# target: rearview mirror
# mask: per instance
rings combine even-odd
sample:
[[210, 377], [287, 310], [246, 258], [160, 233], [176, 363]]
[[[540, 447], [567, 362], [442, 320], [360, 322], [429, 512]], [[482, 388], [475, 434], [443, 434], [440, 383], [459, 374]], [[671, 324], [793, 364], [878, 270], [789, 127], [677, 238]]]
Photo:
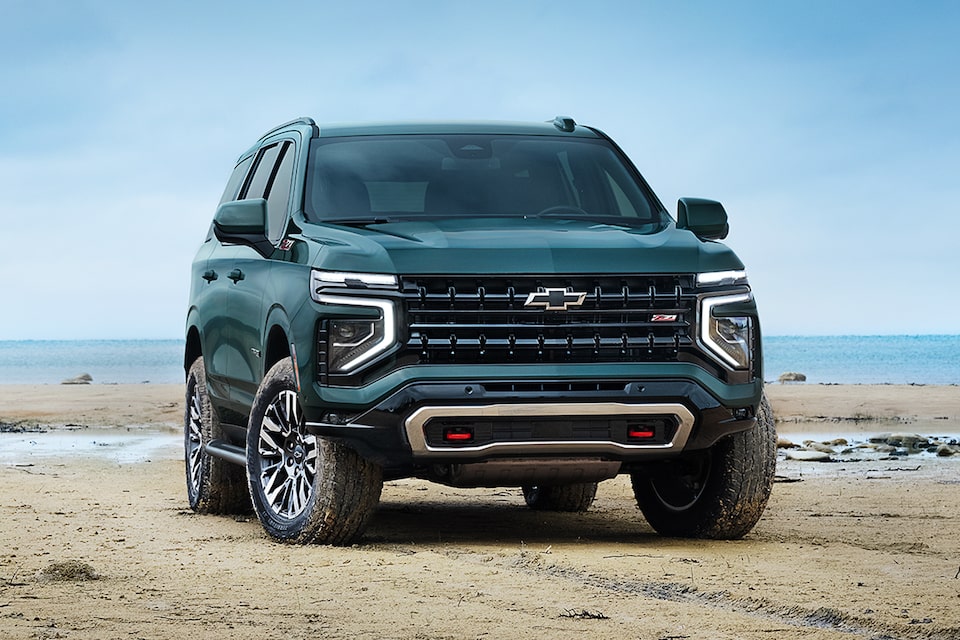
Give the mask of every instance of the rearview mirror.
[[219, 206], [214, 217], [214, 231], [217, 238], [223, 243], [241, 244], [250, 246], [266, 257], [272, 252], [273, 247], [266, 236], [266, 223], [267, 209], [266, 200], [262, 198], [226, 202]]
[[678, 200], [677, 228], [689, 230], [701, 239], [708, 240], [720, 240], [725, 238], [729, 231], [727, 215], [723, 206], [720, 202], [706, 199], [685, 197]]

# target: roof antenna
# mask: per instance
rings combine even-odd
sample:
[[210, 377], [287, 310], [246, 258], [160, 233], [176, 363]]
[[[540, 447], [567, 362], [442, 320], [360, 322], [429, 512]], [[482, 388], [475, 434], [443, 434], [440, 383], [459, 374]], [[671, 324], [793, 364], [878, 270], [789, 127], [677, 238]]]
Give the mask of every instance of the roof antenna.
[[553, 125], [561, 131], [568, 132], [573, 132], [576, 126], [575, 120], [571, 117], [567, 116], [557, 116], [553, 121]]

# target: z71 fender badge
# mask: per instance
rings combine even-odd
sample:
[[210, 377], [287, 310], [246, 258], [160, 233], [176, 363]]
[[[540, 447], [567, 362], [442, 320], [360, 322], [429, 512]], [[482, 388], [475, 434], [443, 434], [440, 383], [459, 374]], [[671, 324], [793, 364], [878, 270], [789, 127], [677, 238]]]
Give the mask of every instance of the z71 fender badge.
[[279, 245], [279, 249], [283, 251], [288, 251], [294, 246], [295, 242], [294, 240], [289, 238], [284, 238]]

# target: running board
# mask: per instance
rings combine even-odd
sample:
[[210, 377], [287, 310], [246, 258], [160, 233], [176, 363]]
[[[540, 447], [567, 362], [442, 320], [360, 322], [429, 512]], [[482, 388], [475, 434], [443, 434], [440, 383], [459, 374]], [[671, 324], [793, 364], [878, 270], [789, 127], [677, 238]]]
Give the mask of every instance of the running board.
[[240, 446], [231, 444], [223, 440], [213, 440], [205, 445], [204, 449], [209, 455], [217, 457], [238, 465], [246, 466], [246, 457], [245, 448]]

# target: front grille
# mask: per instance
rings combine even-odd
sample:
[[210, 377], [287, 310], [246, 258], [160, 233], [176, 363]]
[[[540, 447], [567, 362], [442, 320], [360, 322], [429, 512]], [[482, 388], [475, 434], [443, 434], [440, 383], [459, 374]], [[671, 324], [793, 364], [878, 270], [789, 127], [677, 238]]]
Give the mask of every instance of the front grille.
[[[692, 275], [646, 276], [595, 275], [591, 276], [507, 276], [473, 277], [413, 276], [401, 278], [408, 332], [404, 355], [415, 356], [420, 364], [619, 362], [669, 362], [681, 359], [681, 354], [695, 347], [691, 327], [695, 319], [696, 301]], [[523, 306], [530, 293], [562, 290], [540, 297], [540, 307]], [[567, 310], [546, 310], [547, 306], [563, 306], [566, 298]], [[581, 305], [572, 304], [581, 297], [573, 294], [585, 294]]]

